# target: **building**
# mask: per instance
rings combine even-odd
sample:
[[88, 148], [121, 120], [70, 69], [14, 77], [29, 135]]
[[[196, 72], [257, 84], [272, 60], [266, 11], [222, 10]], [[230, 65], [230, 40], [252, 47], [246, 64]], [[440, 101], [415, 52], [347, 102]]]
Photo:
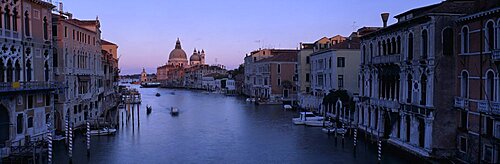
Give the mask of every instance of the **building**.
[[186, 70], [189, 71], [191, 70], [187, 70], [191, 67], [196, 67], [202, 65], [206, 65], [205, 60], [205, 51], [203, 50], [200, 52], [195, 49], [193, 53], [190, 57], [189, 61], [187, 60], [187, 56], [185, 52], [182, 48], [181, 43], [179, 39], [177, 39], [176, 44], [174, 49], [170, 52], [168, 62], [164, 65], [157, 68], [157, 81], [160, 82], [162, 87], [185, 87], [185, 84], [188, 83], [188, 88], [190, 84], [191, 85], [195, 85], [189, 82], [185, 82], [185, 77], [184, 75]]
[[101, 40], [102, 56], [102, 63], [104, 75], [103, 80], [104, 89], [103, 96], [103, 102], [102, 107], [104, 115], [105, 120], [111, 120], [109, 112], [117, 109], [118, 104], [120, 101], [118, 90], [119, 76], [118, 58], [117, 57], [118, 46], [114, 43], [105, 40]]
[[[99, 119], [103, 119], [105, 115], [103, 105], [105, 85], [104, 83], [105, 75], [110, 72], [109, 67], [105, 74], [103, 63], [107, 62], [107, 57], [103, 55], [102, 51], [100, 23], [98, 19], [92, 20], [84, 20], [74, 19], [71, 13], [64, 12], [61, 7], [59, 14], [53, 14], [52, 24], [54, 28], [59, 29], [54, 34], [54, 61], [56, 61], [53, 66], [54, 72], [54, 78], [58, 81], [63, 82], [67, 87], [66, 91], [61, 93], [56, 94], [54, 99], [56, 110], [55, 119], [55, 123], [57, 131], [66, 131], [65, 126], [65, 121], [68, 121], [72, 126], [77, 127], [85, 125], [86, 121], [94, 122]], [[113, 75], [110, 74], [108, 88], [111, 88], [111, 79]], [[112, 60], [118, 59], [114, 57]]]
[[[293, 54], [297, 56], [298, 50], [286, 49], [260, 49], [250, 53], [250, 55], [246, 55], [244, 59], [244, 73], [245, 77], [243, 87], [243, 94], [250, 97], [257, 97], [262, 96], [266, 93], [268, 93], [270, 88], [266, 88], [267, 91], [260, 86], [265, 83], [263, 82], [271, 79], [264, 79], [261, 74], [264, 68], [263, 64], [259, 64], [262, 68], [257, 67], [257, 62], [263, 59], [271, 57], [282, 54], [289, 55]], [[269, 71], [270, 68], [266, 68], [266, 72]], [[269, 94], [265, 96], [269, 98]], [[295, 82], [292, 79], [291, 82]], [[262, 89], [257, 89], [258, 87]], [[259, 92], [259, 90], [262, 91], [263, 92]], [[294, 69], [295, 71], [295, 66]]]
[[500, 145], [499, 141], [500, 137], [500, 83], [498, 74], [500, 66], [500, 1], [496, 0], [488, 1], [477, 1], [474, 7], [475, 12], [458, 18], [455, 22], [454, 27], [446, 28], [442, 31], [443, 35], [443, 51], [444, 55], [456, 56], [455, 69], [452, 74], [457, 86], [454, 91], [455, 97], [456, 120], [457, 142], [456, 147], [457, 151], [456, 158], [462, 161], [472, 163], [500, 163]]
[[31, 150], [20, 149], [20, 147], [28, 145], [38, 140], [42, 140], [48, 131], [48, 125], [53, 125], [52, 122], [54, 115], [54, 107], [53, 103], [54, 95], [62, 84], [54, 82], [52, 65], [54, 61], [52, 46], [52, 18], [51, 11], [55, 6], [45, 1], [37, 0], [5, 0], [0, 5], [2, 13], [0, 20], [0, 47], [3, 49], [0, 52], [0, 158], [12, 155], [21, 155], [25, 153], [29, 154]]
[[141, 83], [148, 82], [148, 76], [144, 68], [143, 67], [141, 74], [140, 81]]
[[223, 66], [215, 66], [217, 65], [211, 66], [203, 64], [197, 64], [185, 69], [184, 80], [184, 86], [185, 88], [196, 89], [204, 89], [202, 82], [204, 80], [202, 80], [205, 75], [214, 74], [218, 74], [226, 76], [227, 75], [227, 71], [225, 70]]
[[359, 73], [359, 83], [360, 93], [357, 99], [357, 119], [358, 127], [367, 133], [409, 152], [425, 158], [446, 158], [452, 156], [456, 149], [456, 132], [455, 128], [458, 122], [455, 118], [457, 112], [451, 108], [454, 102], [449, 99], [455, 95], [455, 64], [456, 57], [445, 52], [444, 44], [444, 35], [447, 29], [463, 14], [467, 14], [474, 5], [474, 1], [462, 1], [448, 0], [440, 3], [410, 10], [395, 16], [398, 22], [386, 27], [389, 14], [382, 14], [384, 28], [361, 37], [361, 63]]
[[[290, 102], [297, 99], [295, 82], [297, 78], [296, 73], [297, 56], [298, 50], [283, 50], [268, 49], [264, 50], [261, 50], [257, 52], [253, 52], [253, 57], [248, 56], [244, 59], [252, 58], [257, 59], [260, 55], [262, 58], [256, 61], [252, 61], [251, 64], [246, 63], [245, 68], [253, 68], [252, 72], [245, 72], [245, 76], [254, 81], [244, 81], [250, 89], [250, 94], [255, 97], [259, 98], [261, 102], [272, 103]], [[268, 52], [268, 57], [263, 57]]]

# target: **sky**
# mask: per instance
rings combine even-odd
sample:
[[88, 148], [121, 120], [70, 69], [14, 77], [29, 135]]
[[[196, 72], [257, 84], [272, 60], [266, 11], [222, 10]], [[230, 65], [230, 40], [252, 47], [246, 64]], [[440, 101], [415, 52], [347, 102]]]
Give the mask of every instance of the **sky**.
[[248, 0], [242, 1], [226, 0], [95, 0], [63, 0], [64, 11], [72, 12], [74, 18], [83, 19], [96, 19], [97, 15], [101, 24], [102, 38], [118, 44], [119, 66], [122, 74], [130, 74], [141, 73], [143, 66], [148, 73], [156, 73], [156, 67], [166, 64], [170, 51], [174, 48], [177, 37], [181, 40], [182, 46], [189, 59], [194, 49], [204, 49], [206, 53], [206, 64], [223, 64], [229, 69], [237, 68], [243, 61], [245, 54], [260, 48], [297, 48], [300, 42], [313, 42], [324, 36], [331, 37], [337, 34], [347, 36], [352, 32], [364, 26], [382, 26], [380, 14], [384, 12], [390, 13], [389, 25], [396, 21], [393, 16], [414, 8], [441, 2], [441, 0], [300, 0]]

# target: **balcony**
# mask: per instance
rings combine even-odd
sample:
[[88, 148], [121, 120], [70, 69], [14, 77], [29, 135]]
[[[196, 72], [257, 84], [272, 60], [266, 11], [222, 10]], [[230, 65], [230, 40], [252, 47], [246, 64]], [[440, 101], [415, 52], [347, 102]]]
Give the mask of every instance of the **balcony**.
[[387, 108], [394, 109], [398, 109], [400, 107], [400, 103], [399, 105], [398, 101], [388, 100], [373, 98], [371, 100], [371, 104], [374, 105]]
[[492, 52], [492, 59], [495, 61], [500, 61], [500, 49], [494, 49]]
[[496, 114], [500, 114], [500, 102], [494, 102], [490, 101], [488, 104], [488, 101], [484, 100], [478, 102], [478, 110], [482, 112]]
[[454, 107], [462, 109], [468, 109], [469, 107], [469, 100], [465, 98], [461, 97], [455, 97], [455, 100]]
[[396, 54], [396, 55], [379, 56], [373, 58], [372, 63], [375, 64], [381, 64], [398, 63], [400, 60], [400, 55]]
[[35, 82], [1, 82], [0, 85], [0, 93], [18, 92], [27, 91], [47, 90], [52, 90], [61, 89], [65, 86], [62, 83], [58, 82], [51, 82], [37, 81]]

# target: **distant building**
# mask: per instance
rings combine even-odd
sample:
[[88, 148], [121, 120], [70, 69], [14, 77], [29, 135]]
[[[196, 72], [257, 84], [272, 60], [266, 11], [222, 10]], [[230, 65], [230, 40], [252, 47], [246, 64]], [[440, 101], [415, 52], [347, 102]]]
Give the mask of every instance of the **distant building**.
[[265, 49], [252, 52], [251, 55], [245, 56], [245, 82], [244, 89], [246, 95], [259, 98], [263, 101], [271, 103], [279, 103], [285, 101], [291, 102], [297, 99], [296, 92], [297, 92], [295, 83], [296, 77], [296, 72], [297, 56], [298, 50], [289, 50], [285, 49], [281, 50], [277, 49]]
[[[104, 90], [103, 95], [103, 102], [102, 106], [104, 113], [114, 110], [116, 110], [119, 102], [120, 101], [118, 93], [119, 71], [118, 63], [118, 59], [116, 55], [118, 50], [118, 45], [109, 41], [101, 40], [101, 50], [103, 58], [102, 63], [104, 75], [103, 80]], [[105, 118], [109, 120], [111, 115], [104, 115], [109, 118]]]

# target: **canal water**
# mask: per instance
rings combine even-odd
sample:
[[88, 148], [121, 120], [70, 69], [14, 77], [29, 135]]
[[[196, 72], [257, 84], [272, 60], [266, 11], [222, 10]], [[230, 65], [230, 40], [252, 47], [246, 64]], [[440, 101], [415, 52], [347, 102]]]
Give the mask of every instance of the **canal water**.
[[[156, 163], [377, 163], [376, 145], [366, 144], [362, 139], [358, 139], [358, 146], [354, 154], [352, 137], [346, 137], [343, 147], [339, 136], [336, 143], [334, 136], [325, 134], [318, 128], [292, 125], [291, 119], [297, 116], [299, 112], [289, 111], [284, 111], [281, 106], [256, 105], [247, 102], [242, 98], [206, 93], [199, 91], [166, 89], [160, 88], [140, 88], [143, 102], [140, 108], [140, 125], [137, 124], [137, 117], [133, 127], [131, 120], [118, 130], [116, 136], [92, 136], [91, 143], [91, 155], [87, 158], [85, 139], [83, 135], [76, 135], [72, 163], [100, 163], [107, 164], [116, 163], [120, 164], [133, 163], [147, 164]], [[56, 163], [69, 163], [66, 148], [63, 143], [56, 143], [54, 157]], [[403, 156], [383, 151], [382, 163], [406, 163], [411, 161]], [[168, 109], [172, 106], [178, 107], [181, 111], [178, 117], [171, 117]], [[146, 105], [151, 105], [153, 109], [150, 115], [146, 115]], [[161, 94], [160, 98], [155, 96], [156, 92]]]

